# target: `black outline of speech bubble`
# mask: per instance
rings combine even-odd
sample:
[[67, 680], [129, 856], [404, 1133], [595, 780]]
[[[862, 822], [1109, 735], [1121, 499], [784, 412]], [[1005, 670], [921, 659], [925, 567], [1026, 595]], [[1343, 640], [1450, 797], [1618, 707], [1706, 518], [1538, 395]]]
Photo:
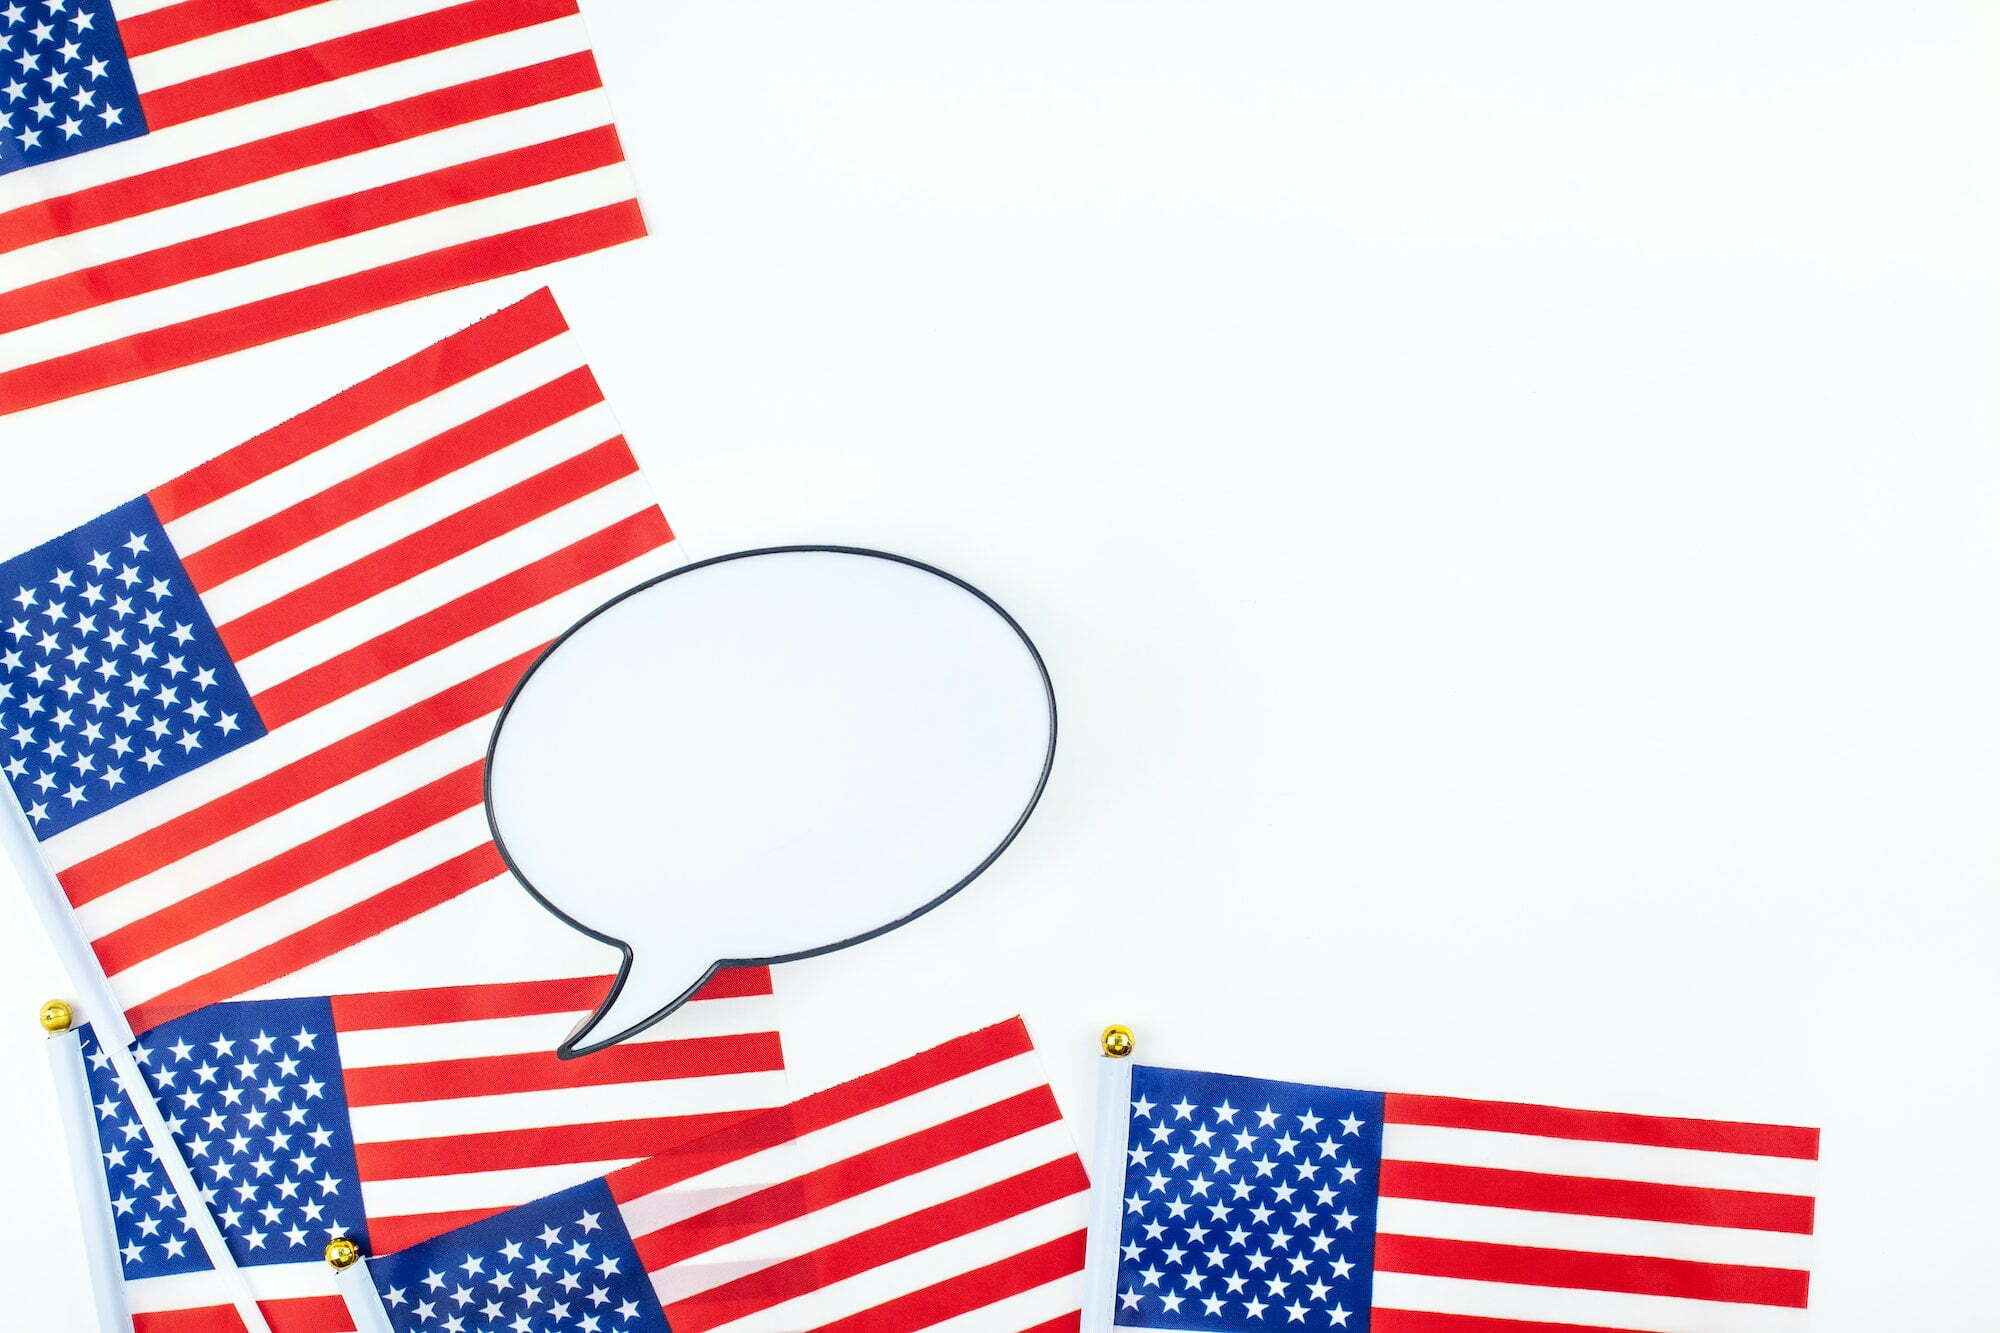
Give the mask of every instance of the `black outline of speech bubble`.
[[[629, 1039], [671, 1015], [725, 967], [765, 966], [823, 955], [864, 942], [901, 927], [941, 905], [990, 867], [1013, 842], [1039, 803], [1053, 767], [1058, 735], [1058, 711], [1052, 680], [1037, 646], [1015, 618], [983, 591], [956, 576], [916, 559], [874, 549], [833, 545], [792, 545], [741, 551], [695, 562], [645, 581], [614, 596], [579, 619], [543, 650], [515, 684], [495, 723], [487, 748], [482, 782], [485, 816], [496, 848], [512, 875], [543, 907], [576, 931], [621, 950], [621, 965], [610, 991], [586, 1022], [556, 1049], [563, 1060], [590, 1054]], [[1024, 643], [1042, 680], [1049, 716], [1049, 744], [1041, 772], [1021, 814], [999, 843], [968, 873], [936, 897], [898, 919], [839, 942], [777, 956], [715, 960], [693, 984], [646, 1019], [617, 1034], [582, 1048], [575, 1045], [576, 1034], [589, 1030], [618, 1000], [630, 975], [634, 953], [629, 943], [598, 931], [569, 915], [543, 895], [517, 864], [508, 849], [493, 807], [492, 774], [499, 740], [512, 709], [534, 673], [576, 633], [610, 608], [660, 583], [710, 566], [745, 558], [792, 553], [830, 553], [878, 558], [913, 567], [945, 580], [972, 594], [999, 616]]]

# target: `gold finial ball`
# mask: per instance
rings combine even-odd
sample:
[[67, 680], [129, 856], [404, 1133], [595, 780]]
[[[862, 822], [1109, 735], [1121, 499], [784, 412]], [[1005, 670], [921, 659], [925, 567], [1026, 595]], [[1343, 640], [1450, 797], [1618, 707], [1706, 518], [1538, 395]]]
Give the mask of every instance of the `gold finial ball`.
[[42, 1028], [52, 1034], [65, 1032], [73, 1025], [74, 1013], [71, 1004], [61, 1000], [50, 1000], [42, 1006], [39, 1012], [39, 1021]]
[[1132, 1031], [1123, 1025], [1113, 1024], [1105, 1029], [1101, 1038], [1103, 1054], [1113, 1058], [1125, 1058], [1130, 1056], [1134, 1050], [1135, 1040]]
[[354, 1240], [344, 1237], [340, 1237], [329, 1241], [325, 1251], [325, 1259], [335, 1271], [343, 1271], [351, 1267], [361, 1259], [362, 1253], [360, 1246]]

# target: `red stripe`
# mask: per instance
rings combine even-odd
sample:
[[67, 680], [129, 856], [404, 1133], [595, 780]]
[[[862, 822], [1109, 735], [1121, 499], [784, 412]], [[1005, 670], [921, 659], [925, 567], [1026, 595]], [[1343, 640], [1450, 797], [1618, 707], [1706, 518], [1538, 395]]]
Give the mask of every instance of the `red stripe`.
[[[448, 1163], [442, 1163], [438, 1138], [356, 1144], [359, 1176], [365, 1182], [435, 1177], [445, 1170], [452, 1174], [520, 1169], [557, 1165], [591, 1164], [646, 1157], [680, 1146], [758, 1113], [741, 1110], [633, 1119], [612, 1120], [521, 1130], [455, 1134], [449, 1140]], [[372, 1238], [379, 1249], [381, 1238]]]
[[[341, 1296], [290, 1298], [257, 1303], [272, 1333], [347, 1333], [354, 1327]], [[133, 1333], [241, 1333], [244, 1325], [232, 1306], [215, 1306], [132, 1314]]]
[[118, 26], [128, 56], [134, 58], [315, 5], [325, 0], [185, 0], [178, 4], [120, 20]]
[[95, 939], [92, 946], [107, 975], [114, 977], [136, 965], [261, 908], [464, 811], [477, 807], [483, 802], [483, 760], [475, 761], [307, 840], [255, 866], [196, 891], [170, 905]]
[[163, 994], [127, 1013], [134, 1032], [145, 1031], [213, 1003], [235, 998], [323, 960], [507, 873], [496, 849], [489, 842], [353, 904], [328, 917]]
[[601, 82], [591, 55], [580, 52], [327, 120], [108, 183], [40, 200], [0, 213], [0, 254], [380, 147], [597, 88]]
[[1808, 1274], [1795, 1270], [1384, 1234], [1377, 1235], [1375, 1261], [1377, 1270], [1468, 1280], [1673, 1297], [1685, 1299], [1796, 1308], [1806, 1307]]
[[1809, 1235], [1813, 1230], [1814, 1199], [1802, 1196], [1546, 1174], [1504, 1169], [1384, 1159], [1380, 1166], [1379, 1191], [1384, 1196], [1537, 1211], [1780, 1232]]
[[[610, 975], [556, 980], [427, 988], [336, 996], [331, 999], [336, 1030], [357, 1031], [557, 1013], [589, 1014], [606, 996], [613, 979]], [[697, 1001], [772, 994], [769, 967], [746, 967], [721, 971], [691, 999]]]
[[253, 704], [272, 730], [631, 561], [672, 541], [672, 534], [658, 508], [650, 507], [414, 618], [254, 696]]
[[607, 126], [465, 162], [238, 225], [161, 248], [106, 261], [0, 293], [0, 333], [11, 332], [119, 300], [134, 297], [444, 210], [609, 166], [622, 160], [616, 132]]
[[1033, 1050], [1024, 1025], [1017, 1017], [941, 1045], [861, 1077], [752, 1118], [680, 1151], [627, 1167], [606, 1177], [615, 1201], [622, 1204], [733, 1161], [1018, 1056]]
[[1639, 1333], [1634, 1330], [1582, 1325], [1400, 1310], [1377, 1307], [1370, 1312], [1370, 1333]]
[[358, 1107], [409, 1103], [453, 1098], [770, 1071], [784, 1067], [776, 1032], [756, 1032], [650, 1042], [631, 1042], [615, 1046], [584, 1059], [562, 1059], [551, 1052], [499, 1055], [347, 1070], [345, 1075], [349, 1106]]
[[[915, 1333], [1081, 1271], [1084, 1263], [1085, 1232], [1078, 1231], [1010, 1257], [945, 1280], [819, 1327], [816, 1333]], [[1056, 1326], [1073, 1326], [1079, 1316], [1069, 1314], [1037, 1326], [1037, 1330], [1056, 1333]]]
[[453, 513], [217, 628], [232, 657], [241, 660], [356, 605], [639, 471], [623, 438], [615, 438], [570, 457], [555, 466]]
[[72, 904], [80, 907], [123, 885], [233, 835], [460, 726], [497, 711], [526, 668], [541, 651], [536, 647], [268, 774], [60, 872], [59, 878]]
[[574, 0], [472, 0], [466, 3], [331, 39], [141, 94], [141, 103], [149, 128], [154, 131], [416, 57], [576, 14]]
[[1000, 1222], [1088, 1189], [1080, 1161], [1073, 1154], [718, 1286], [666, 1309], [674, 1333], [699, 1333]]
[[148, 494], [162, 523], [168, 523], [293, 464], [361, 430], [566, 332], [567, 327], [551, 293], [545, 288], [448, 338], [196, 468]]
[[645, 1270], [655, 1272], [749, 1236], [1061, 1120], [1050, 1089], [1038, 1087], [869, 1149], [832, 1164], [720, 1205], [633, 1239]]
[[604, 400], [588, 367], [578, 367], [307, 497], [184, 557], [183, 565], [198, 590], [204, 593], [225, 581], [356, 520], [386, 504], [495, 453]]
[[1819, 1133], [1817, 1129], [1751, 1123], [1674, 1118], [1392, 1093], [1385, 1096], [1384, 1117], [1387, 1123], [1433, 1126], [1671, 1148], [1817, 1160]]
[[644, 236], [646, 230], [636, 202], [626, 202], [445, 248], [163, 328], [143, 332], [0, 374], [0, 414], [12, 413], [267, 343], [425, 296], [552, 263]]

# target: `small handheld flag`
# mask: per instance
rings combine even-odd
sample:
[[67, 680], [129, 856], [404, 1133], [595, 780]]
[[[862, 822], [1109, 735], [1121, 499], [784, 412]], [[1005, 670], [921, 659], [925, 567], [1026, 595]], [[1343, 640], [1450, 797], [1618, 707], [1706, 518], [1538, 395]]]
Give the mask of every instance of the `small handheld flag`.
[[1076, 1326], [1087, 1184], [1019, 1019], [969, 1035], [667, 1153], [367, 1264], [371, 1295], [394, 1333], [455, 1329], [576, 1330], [580, 1333], [915, 1333], [929, 1329], [1061, 1332]]
[[455, 287], [541, 266], [643, 236], [645, 226], [575, 0], [116, 0], [0, 0], [0, 416], [232, 352]]
[[[251, 992], [344, 954], [449, 901], [484, 890], [516, 893], [483, 819], [482, 772], [492, 720], [539, 649], [586, 609], [678, 562], [672, 535], [552, 298], [543, 290], [66, 534], [0, 563], [0, 771], [33, 836], [1, 830], [60, 937], [80, 934], [122, 1012], [147, 1007], [152, 1023]], [[401, 985], [428, 960], [377, 948], [312, 989], [354, 991]]]
[[1139, 1065], [1114, 1071], [1110, 1143], [1098, 1147], [1122, 1183], [1112, 1235], [1094, 1238], [1091, 1327], [1234, 1332], [1288, 1327], [1366, 1333], [1676, 1333], [1800, 1328], [1807, 1297], [1817, 1130], [1377, 1092]]

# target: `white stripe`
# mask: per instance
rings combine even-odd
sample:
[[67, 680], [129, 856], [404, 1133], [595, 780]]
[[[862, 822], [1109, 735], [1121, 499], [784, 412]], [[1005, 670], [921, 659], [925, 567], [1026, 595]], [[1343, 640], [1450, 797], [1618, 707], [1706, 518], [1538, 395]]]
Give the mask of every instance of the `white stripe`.
[[[419, 1063], [468, 1055], [530, 1054], [554, 1051], [589, 1009], [442, 1023], [416, 1023], [406, 1026], [341, 1032], [340, 1049], [343, 1068], [357, 1069]], [[775, 1005], [769, 995], [697, 1000], [684, 1006], [667, 1019], [620, 1045], [629, 1047], [665, 1041], [775, 1030]]]
[[1074, 1149], [1061, 1122], [1052, 1122], [851, 1197], [844, 1198], [699, 1254], [700, 1263], [670, 1266], [655, 1276], [655, 1287], [664, 1302], [671, 1304], [707, 1290], [718, 1264], [724, 1268], [765, 1255], [804, 1256], [835, 1242], [962, 1197], [996, 1182], [1074, 1155]]
[[[362, 1182], [364, 1212], [372, 1220], [475, 1210], [505, 1210], [601, 1176], [639, 1159], [630, 1157], [594, 1163], [560, 1164], [482, 1172]], [[591, 1110], [587, 1116], [572, 1116], [572, 1121], [598, 1124], [618, 1118]]]
[[[1035, 1247], [1083, 1231], [1088, 1221], [1087, 1194], [1080, 1192], [824, 1287], [813, 1302], [816, 1323], [822, 1324], [863, 1312], [894, 1298], [923, 1289], [943, 1280], [999, 1263]], [[1002, 1322], [996, 1307], [983, 1320], [972, 1314], [950, 1321], [953, 1325], [983, 1328], [996, 1333], [1018, 1333], [1031, 1325]], [[1051, 1284], [1059, 1301], [1066, 1292], [1065, 1310], [1076, 1310], [1080, 1291], [1080, 1269], [1077, 1277]]]
[[386, 24], [397, 19], [445, 8], [462, 0], [333, 0], [168, 47], [130, 61], [135, 81], [142, 90], [151, 91]]
[[1380, 1200], [1377, 1226], [1381, 1233], [1579, 1251], [1806, 1270], [1810, 1262], [1811, 1237], [1781, 1233], [1389, 1198]]
[[[238, 662], [238, 669], [253, 698], [446, 604], [464, 597], [654, 507], [645, 480], [635, 472], [313, 624], [295, 634]], [[568, 578], [571, 571], [558, 570], [542, 577]]]
[[[357, 1143], [371, 1143], [514, 1130], [545, 1130], [549, 1125], [564, 1123], [558, 1116], [574, 1114], [575, 1089], [553, 1089], [494, 1094], [446, 1101], [411, 1102], [353, 1108], [350, 1120]], [[719, 1109], [753, 1109], [768, 1105], [770, 1070], [632, 1084], [628, 1117], [674, 1116], [704, 1113]]]
[[747, 1181], [773, 1182], [793, 1179], [888, 1142], [1043, 1085], [1043, 1075], [1032, 1051], [935, 1085], [702, 1174], [693, 1176], [620, 1205], [633, 1236], [646, 1235], [735, 1197]]
[[0, 179], [0, 213], [149, 172], [435, 90], [454, 86], [590, 49], [581, 16], [573, 15], [547, 23], [498, 35], [285, 94], [167, 128]]
[[116, 0], [115, 11], [118, 18], [122, 20], [127, 19], [184, 2], [184, 0]]
[[483, 805], [476, 805], [252, 910], [244, 912], [115, 974], [112, 979], [121, 994], [158, 996], [286, 938], [384, 890], [403, 882], [489, 840]]
[[1420, 1161], [1579, 1176], [1800, 1195], [1813, 1195], [1817, 1171], [1815, 1162], [1737, 1154], [1565, 1139], [1488, 1131], [1390, 1124], [1384, 1130], [1383, 1160]]
[[1798, 1333], [1806, 1327], [1806, 1311], [1664, 1297], [1507, 1284], [1380, 1272], [1374, 1276], [1374, 1308], [1584, 1325], [1656, 1333]]
[[206, 592], [202, 599], [218, 625], [223, 625], [333, 573], [360, 563], [396, 542], [455, 515], [617, 435], [617, 424], [601, 401], [543, 430], [529, 435], [341, 525]]
[[398, 757], [334, 786], [150, 874], [140, 877], [76, 910], [90, 938], [98, 940], [115, 929], [146, 918], [205, 889], [251, 869], [474, 760], [482, 753], [497, 709]]
[[[226, 1287], [212, 1269], [176, 1275], [127, 1281], [126, 1290], [134, 1313], [156, 1313], [229, 1305]], [[333, 1295], [331, 1271], [323, 1261], [308, 1262], [245, 1267], [242, 1271], [256, 1298], [261, 1301]]]
[[[285, 766], [547, 642], [579, 616], [620, 591], [680, 562], [676, 543], [669, 543], [551, 600], [467, 638], [322, 707], [250, 745], [123, 806], [117, 807], [43, 843], [44, 852], [64, 870]], [[351, 806], [350, 815], [374, 806]]]
[[[1013, 1255], [1083, 1227], [1086, 1220], [1085, 1195], [1079, 1193], [929, 1247], [745, 1317], [718, 1325], [714, 1333], [785, 1333], [804, 1328], [814, 1328]], [[672, 1268], [654, 1277], [656, 1292], [673, 1272]], [[838, 1236], [829, 1233], [822, 1240], [829, 1242]]]
[[328, 490], [346, 480], [582, 366], [583, 356], [574, 336], [564, 332], [453, 385], [444, 388], [173, 520], [164, 526], [177, 551], [189, 556]]
[[0, 336], [0, 364], [26, 366], [207, 315], [419, 255], [633, 199], [636, 192], [629, 169], [621, 162], [319, 244], [174, 286], [102, 304]]
[[89, 230], [87, 247], [72, 236], [59, 236], [0, 256], [0, 292], [90, 267], [164, 248], [378, 186], [419, 177], [442, 168], [608, 124], [609, 104], [603, 93], [595, 90], [456, 126], [107, 223]]

